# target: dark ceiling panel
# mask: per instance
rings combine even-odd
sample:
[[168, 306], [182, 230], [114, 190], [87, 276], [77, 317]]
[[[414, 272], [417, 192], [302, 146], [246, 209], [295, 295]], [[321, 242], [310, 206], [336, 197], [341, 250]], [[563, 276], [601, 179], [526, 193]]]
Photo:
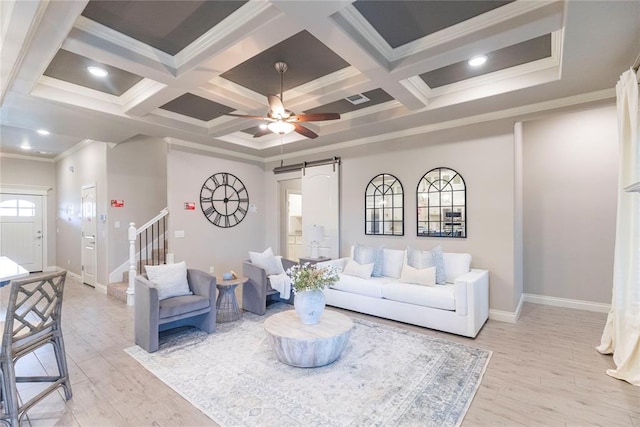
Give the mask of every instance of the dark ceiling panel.
[[274, 67], [275, 62], [283, 61], [288, 64], [288, 70], [284, 75], [284, 91], [299, 86], [341, 69], [349, 66], [349, 64], [305, 30], [264, 51], [224, 73], [220, 76], [226, 79], [264, 95], [280, 93], [280, 76]]
[[423, 81], [431, 88], [435, 88], [461, 81], [466, 79], [519, 65], [551, 56], [551, 35], [549, 34], [488, 53], [486, 53], [488, 60], [483, 66], [475, 68], [468, 65], [466, 61], [461, 62], [428, 72], [420, 75]]
[[[55, 56], [45, 71], [44, 75], [78, 85], [114, 95], [120, 96], [137, 83], [143, 79], [142, 77], [111, 66], [105, 65], [90, 59], [62, 49], [60, 49]], [[94, 76], [87, 71], [87, 66], [97, 66], [109, 71], [109, 76], [101, 78]]]
[[215, 102], [189, 93], [187, 93], [167, 103], [159, 108], [170, 111], [183, 115], [205, 121], [208, 121], [223, 115], [222, 113], [229, 113], [233, 111], [233, 109], [224, 105]]
[[476, 0], [468, 1], [383, 1], [359, 0], [352, 4], [393, 49], [405, 44], [500, 7], [513, 1], [480, 1]]
[[247, 0], [229, 1], [137, 1], [91, 0], [82, 13], [83, 16], [171, 55], [175, 55], [202, 35], [230, 15], [244, 4]]
[[343, 99], [327, 104], [309, 110], [303, 111], [306, 113], [312, 113], [333, 112], [341, 114], [362, 109], [393, 100], [394, 98], [382, 89], [375, 89], [361, 94], [370, 99], [368, 101], [355, 105], [345, 99]]

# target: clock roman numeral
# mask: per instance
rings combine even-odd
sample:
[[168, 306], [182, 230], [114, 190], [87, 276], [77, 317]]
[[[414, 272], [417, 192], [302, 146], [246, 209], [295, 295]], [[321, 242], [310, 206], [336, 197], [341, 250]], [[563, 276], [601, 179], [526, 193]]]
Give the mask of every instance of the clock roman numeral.
[[244, 216], [245, 214], [246, 216], [247, 210], [245, 209], [241, 206], [239, 206], [237, 210]]
[[215, 210], [213, 206], [211, 206], [204, 210], [204, 212], [205, 216], [210, 217], [211, 215]]
[[228, 183], [228, 173], [222, 173], [222, 183], [223, 185], [227, 185]]
[[213, 221], [214, 224], [218, 226], [220, 225], [220, 220], [221, 222], [222, 215], [216, 212], [216, 215]]
[[212, 202], [212, 196], [209, 197], [205, 197], [201, 196], [200, 201], [203, 202]]

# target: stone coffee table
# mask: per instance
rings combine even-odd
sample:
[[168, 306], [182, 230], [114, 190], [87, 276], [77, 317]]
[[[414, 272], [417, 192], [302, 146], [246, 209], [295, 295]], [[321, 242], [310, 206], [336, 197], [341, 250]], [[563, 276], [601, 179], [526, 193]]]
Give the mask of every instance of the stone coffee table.
[[302, 323], [294, 310], [289, 310], [271, 316], [265, 320], [264, 327], [270, 346], [280, 361], [289, 365], [299, 367], [317, 367], [326, 365], [338, 359], [348, 343], [353, 326], [353, 322], [349, 317], [333, 311], [325, 310], [322, 315], [318, 324], [314, 325], [306, 325]]

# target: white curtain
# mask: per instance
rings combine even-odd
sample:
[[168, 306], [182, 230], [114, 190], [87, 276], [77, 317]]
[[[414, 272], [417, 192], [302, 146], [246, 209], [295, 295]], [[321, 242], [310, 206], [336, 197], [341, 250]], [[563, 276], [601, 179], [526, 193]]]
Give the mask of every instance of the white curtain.
[[636, 74], [632, 69], [622, 74], [617, 85], [617, 108], [619, 135], [619, 168], [617, 217], [614, 262], [613, 293], [611, 307], [598, 351], [604, 354], [612, 354], [616, 369], [607, 369], [607, 374], [640, 387], [640, 193], [625, 192], [624, 187], [637, 183], [640, 179], [640, 153], [638, 103], [638, 82]]

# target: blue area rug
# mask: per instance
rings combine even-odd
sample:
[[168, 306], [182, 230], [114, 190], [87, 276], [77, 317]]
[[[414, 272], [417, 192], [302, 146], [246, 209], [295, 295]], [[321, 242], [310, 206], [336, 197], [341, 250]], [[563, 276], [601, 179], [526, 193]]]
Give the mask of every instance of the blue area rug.
[[208, 335], [193, 328], [162, 337], [159, 352], [149, 354], [137, 346], [124, 350], [151, 372], [220, 425], [225, 426], [346, 426], [397, 425], [416, 426], [456, 426], [460, 424], [478, 388], [491, 355], [489, 351], [415, 333], [369, 321], [353, 319], [355, 325], [347, 348], [336, 362], [320, 368], [295, 368], [279, 362], [269, 347], [262, 324], [266, 317], [291, 306], [271, 307], [265, 317], [246, 313], [238, 322], [219, 324], [216, 332]]

